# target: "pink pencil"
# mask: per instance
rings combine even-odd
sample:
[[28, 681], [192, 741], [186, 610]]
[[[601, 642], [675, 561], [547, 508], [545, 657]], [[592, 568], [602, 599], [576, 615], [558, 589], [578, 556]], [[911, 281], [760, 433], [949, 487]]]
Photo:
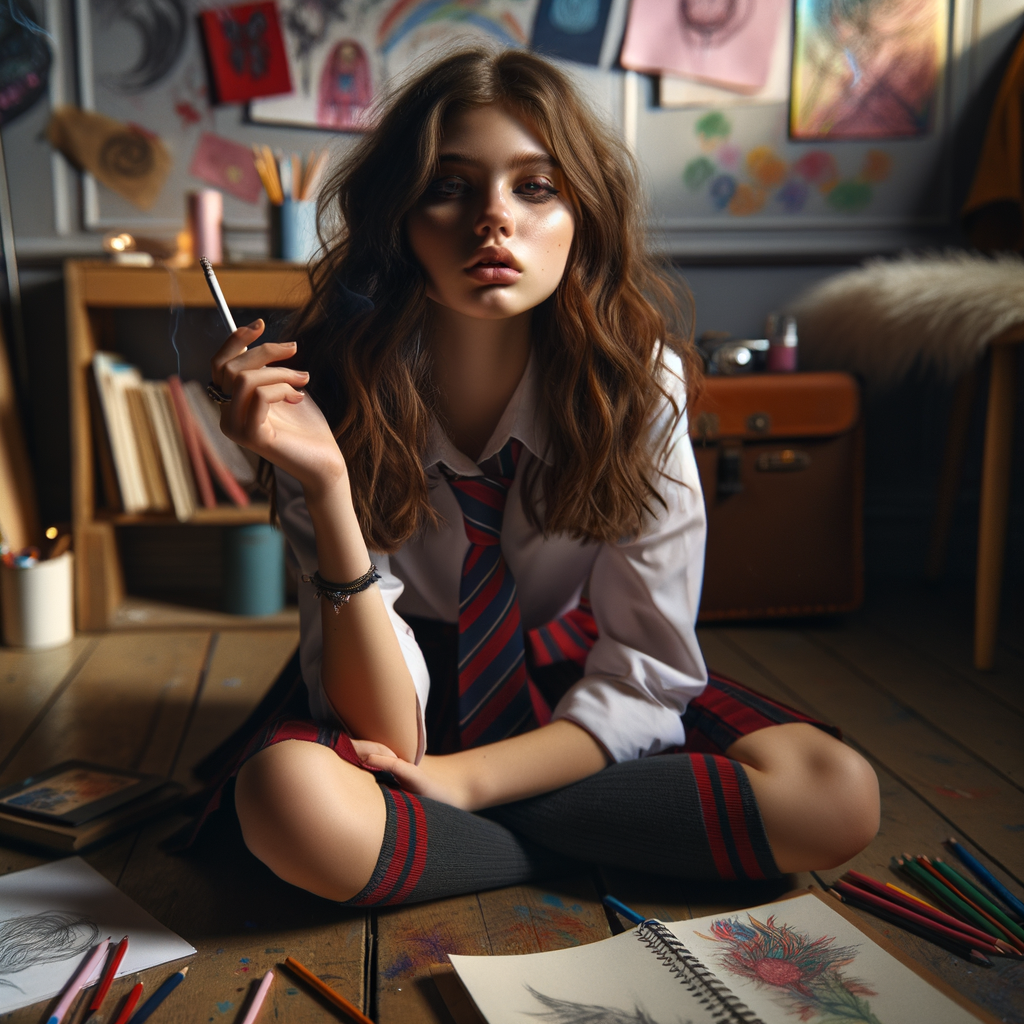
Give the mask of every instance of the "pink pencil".
[[269, 970], [263, 978], [257, 990], [250, 1007], [241, 1024], [254, 1024], [274, 977], [273, 970]]
[[110, 944], [109, 937], [97, 945], [74, 974], [57, 1006], [48, 1020], [48, 1024], [60, 1024], [61, 1019], [65, 1016], [72, 1003], [89, 981], [96, 967], [105, 955]]

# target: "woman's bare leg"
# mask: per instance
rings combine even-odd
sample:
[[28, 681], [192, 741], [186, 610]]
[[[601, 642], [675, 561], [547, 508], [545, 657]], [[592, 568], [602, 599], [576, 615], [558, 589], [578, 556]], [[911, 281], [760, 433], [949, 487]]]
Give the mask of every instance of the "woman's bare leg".
[[370, 880], [382, 846], [386, 821], [386, 805], [374, 775], [343, 760], [332, 749], [313, 742], [286, 740], [263, 749], [246, 762], [238, 774], [234, 799], [245, 842], [251, 851], [282, 879], [329, 899], [343, 901], [356, 896]]
[[740, 738], [725, 751], [725, 756], [743, 764], [758, 805], [776, 864], [783, 873], [834, 867], [850, 859], [867, 846], [878, 832], [880, 812], [878, 781], [873, 769], [860, 754], [820, 729], [806, 723], [789, 723], [765, 728]]

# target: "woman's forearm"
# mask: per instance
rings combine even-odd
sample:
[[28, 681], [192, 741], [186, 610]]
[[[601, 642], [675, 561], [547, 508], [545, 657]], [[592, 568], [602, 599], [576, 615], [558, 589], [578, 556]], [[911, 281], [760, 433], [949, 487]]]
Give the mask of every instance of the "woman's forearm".
[[443, 773], [452, 773], [464, 794], [458, 805], [472, 811], [527, 798], [555, 790], [596, 773], [607, 766], [609, 759], [601, 745], [584, 729], [567, 720], [558, 720], [548, 725], [506, 740], [435, 759], [434, 763]]
[[[327, 698], [354, 737], [384, 743], [405, 760], [414, 761], [417, 752], [418, 726], [414, 686], [380, 590], [374, 586], [356, 595], [336, 612], [328, 599], [321, 602], [323, 645], [321, 677]], [[348, 582], [366, 573], [370, 560], [352, 502], [348, 481], [345, 477], [316, 492], [306, 491], [307, 504], [314, 527], [320, 575], [331, 582]]]

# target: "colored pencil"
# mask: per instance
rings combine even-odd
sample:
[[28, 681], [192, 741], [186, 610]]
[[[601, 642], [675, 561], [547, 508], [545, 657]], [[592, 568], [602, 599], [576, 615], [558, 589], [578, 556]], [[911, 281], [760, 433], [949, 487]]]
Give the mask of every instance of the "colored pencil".
[[1019, 939], [1024, 940], [1024, 930], [987, 896], [945, 862], [937, 858], [931, 864], [957, 889], [972, 900], [983, 911], [991, 915]]
[[612, 896], [608, 895], [601, 898], [604, 905], [634, 923], [639, 924], [643, 923], [645, 918]]
[[142, 982], [138, 982], [132, 989], [113, 1024], [127, 1024], [129, 1018], [140, 998], [144, 987]]
[[128, 937], [126, 934], [117, 945], [103, 975], [87, 1011], [87, 1017], [98, 1010], [108, 993], [117, 970], [126, 952], [128, 944]]
[[241, 1024], [254, 1024], [274, 977], [274, 972], [269, 969], [264, 976], [256, 992], [252, 1002]]
[[954, 838], [950, 837], [946, 842], [947, 846], [976, 877], [984, 885], [1020, 917], [1024, 921], [1024, 903], [1015, 896]]
[[915, 912], [908, 910], [870, 892], [842, 881], [837, 881], [832, 884], [843, 896], [865, 904], [866, 909], [883, 911], [895, 919], [916, 924], [924, 931], [931, 930], [936, 934], [949, 940], [990, 955], [1004, 955], [989, 937], [983, 941], [972, 935], [955, 928], [938, 923]]
[[72, 976], [59, 1002], [48, 1020], [48, 1024], [58, 1024], [65, 1015], [75, 999], [89, 982], [93, 973], [105, 954], [110, 944], [109, 937], [96, 946], [87, 956]]
[[898, 864], [910, 878], [958, 914], [990, 935], [1004, 936], [1002, 932], [995, 933], [991, 924], [962, 900], [955, 896], [948, 887], [942, 885], [934, 879], [915, 862], [911, 860], [897, 859]]
[[165, 980], [161, 986], [155, 991], [130, 1020], [130, 1024], [140, 1024], [159, 1008], [162, 1003], [183, 980], [190, 967], [186, 966]]
[[913, 897], [897, 887], [885, 884], [853, 870], [848, 870], [845, 875], [854, 881], [850, 883], [863, 888], [910, 911], [932, 920], [941, 925], [958, 930], [983, 942], [996, 944], [1002, 952], [1015, 956], [1021, 955], [1014, 947], [1002, 940], [996, 939], [988, 933], [960, 919], [935, 908], [924, 902]]
[[940, 936], [933, 931], [929, 931], [886, 910], [873, 908], [865, 901], [861, 901], [855, 897], [848, 897], [833, 889], [828, 890], [839, 900], [860, 908], [892, 923], [980, 966], [993, 967], [992, 963], [985, 954], [960, 941], [953, 941]]
[[937, 871], [925, 857], [919, 855], [916, 859], [917, 864], [940, 884], [946, 887], [951, 893], [984, 919], [993, 928], [997, 930], [991, 933], [998, 937], [1003, 936], [1024, 953], [1024, 943], [990, 914], [975, 903], [965, 894], [956, 889], [946, 878]]
[[892, 883], [886, 882], [886, 887], [893, 890], [918, 903], [933, 909], [938, 909], [917, 895], [901, 888]]
[[285, 961], [285, 966], [324, 998], [348, 1015], [359, 1024], [374, 1024], [371, 1020], [346, 999], [321, 980], [303, 965], [292, 957], [288, 957]]

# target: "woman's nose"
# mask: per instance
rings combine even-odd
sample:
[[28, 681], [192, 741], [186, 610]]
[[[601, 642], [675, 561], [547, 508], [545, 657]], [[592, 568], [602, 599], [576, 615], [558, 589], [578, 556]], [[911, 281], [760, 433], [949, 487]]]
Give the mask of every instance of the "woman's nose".
[[497, 236], [505, 238], [510, 237], [514, 234], [515, 228], [514, 217], [509, 197], [502, 188], [495, 186], [488, 190], [485, 196], [483, 205], [475, 225], [476, 233], [485, 238], [493, 232]]

